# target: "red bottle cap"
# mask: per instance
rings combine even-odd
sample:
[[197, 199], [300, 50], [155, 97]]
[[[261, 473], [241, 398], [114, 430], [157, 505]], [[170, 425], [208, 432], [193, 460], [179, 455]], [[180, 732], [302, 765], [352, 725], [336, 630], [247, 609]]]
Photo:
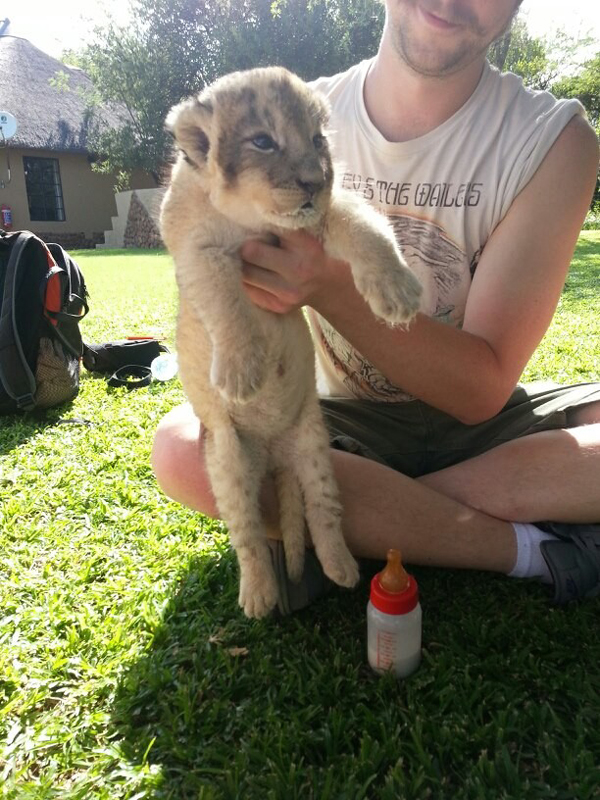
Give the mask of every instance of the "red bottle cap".
[[415, 579], [404, 570], [399, 551], [390, 548], [387, 555], [387, 563], [385, 569], [373, 577], [371, 584], [370, 600], [373, 606], [378, 610], [388, 614], [397, 615], [408, 613], [416, 607], [419, 600], [418, 587]]

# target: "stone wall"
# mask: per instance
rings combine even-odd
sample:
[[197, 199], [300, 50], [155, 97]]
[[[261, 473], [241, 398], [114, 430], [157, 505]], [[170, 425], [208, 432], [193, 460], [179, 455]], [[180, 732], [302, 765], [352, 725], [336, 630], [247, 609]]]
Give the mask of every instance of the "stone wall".
[[104, 231], [104, 243], [98, 245], [100, 249], [141, 248], [159, 249], [164, 247], [159, 232], [159, 220], [161, 204], [166, 190], [158, 187], [123, 191], [115, 195], [115, 200], [117, 215], [112, 217], [112, 229]]
[[94, 232], [88, 235], [82, 232], [60, 233], [55, 233], [37, 232], [36, 235], [41, 239], [47, 243], [57, 243], [66, 250], [81, 249], [92, 249], [104, 242], [104, 232]]
[[124, 236], [124, 248], [144, 248], [155, 249], [162, 248], [163, 244], [158, 230], [158, 226], [146, 207], [139, 199], [136, 192], [134, 190], [131, 199]]

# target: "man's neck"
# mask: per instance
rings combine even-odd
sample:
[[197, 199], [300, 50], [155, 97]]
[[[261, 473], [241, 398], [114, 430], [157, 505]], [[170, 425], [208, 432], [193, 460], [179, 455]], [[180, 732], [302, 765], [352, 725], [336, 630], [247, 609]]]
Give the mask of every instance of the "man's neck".
[[367, 112], [373, 124], [388, 141], [397, 142], [408, 141], [422, 136], [438, 127], [450, 118], [464, 105], [475, 90], [480, 80], [485, 61], [483, 56], [459, 72], [443, 77], [430, 77], [417, 74], [397, 55], [384, 36], [378, 53], [371, 66], [365, 82], [364, 97]]

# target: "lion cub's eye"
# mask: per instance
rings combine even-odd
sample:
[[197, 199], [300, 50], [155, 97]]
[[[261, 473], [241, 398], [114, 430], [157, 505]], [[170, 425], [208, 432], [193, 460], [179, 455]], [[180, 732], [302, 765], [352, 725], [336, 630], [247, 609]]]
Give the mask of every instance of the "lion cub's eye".
[[259, 134], [251, 139], [251, 143], [258, 149], [264, 151], [274, 151], [279, 149], [277, 143], [267, 134]]
[[321, 149], [325, 143], [325, 137], [321, 134], [316, 134], [313, 138], [313, 143], [316, 149]]

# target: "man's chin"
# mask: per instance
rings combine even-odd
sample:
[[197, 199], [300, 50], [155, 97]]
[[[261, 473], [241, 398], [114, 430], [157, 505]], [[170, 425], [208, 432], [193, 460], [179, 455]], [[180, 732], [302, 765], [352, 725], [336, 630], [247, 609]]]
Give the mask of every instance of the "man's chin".
[[475, 48], [471, 49], [465, 48], [452, 52], [447, 52], [420, 50], [413, 48], [399, 48], [399, 55], [409, 68], [416, 74], [429, 78], [444, 78], [462, 71], [481, 58], [483, 51]]

